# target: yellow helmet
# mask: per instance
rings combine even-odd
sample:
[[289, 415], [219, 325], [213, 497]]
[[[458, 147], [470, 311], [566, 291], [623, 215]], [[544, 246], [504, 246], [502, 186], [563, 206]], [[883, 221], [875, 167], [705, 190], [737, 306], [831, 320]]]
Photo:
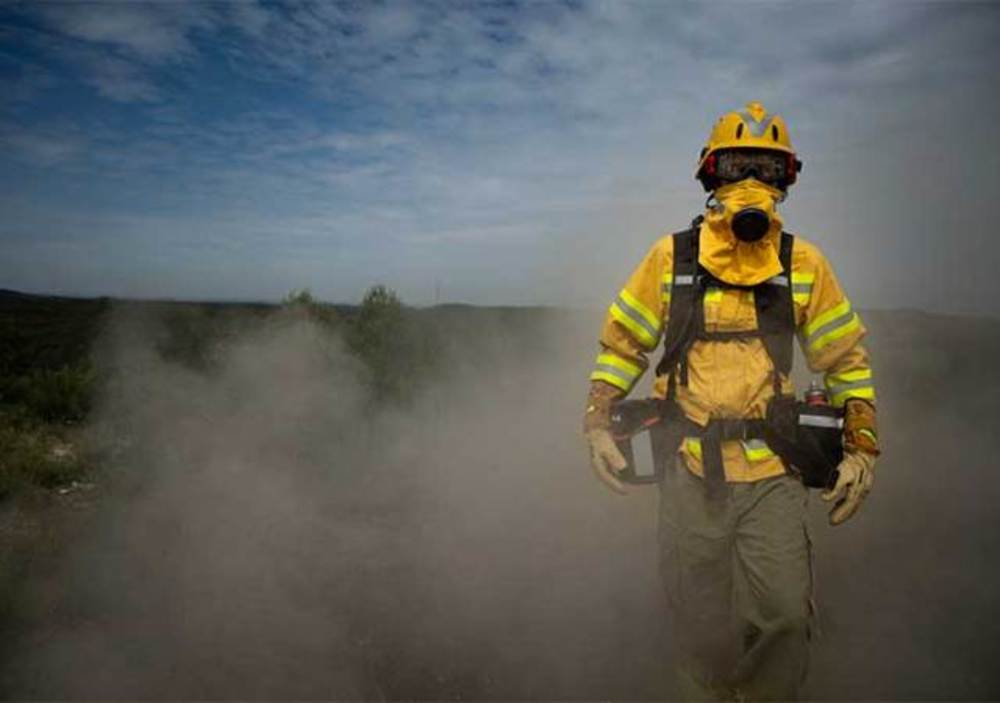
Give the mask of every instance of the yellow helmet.
[[[700, 180], [707, 190], [712, 190], [716, 184], [712, 172], [710, 158], [719, 151], [725, 149], [759, 149], [782, 152], [789, 155], [789, 178], [781, 185], [783, 189], [795, 182], [797, 173], [801, 171], [802, 163], [796, 157], [785, 121], [779, 115], [769, 113], [760, 102], [753, 101], [748, 103], [745, 108], [728, 113], [719, 118], [713, 127], [707, 142], [701, 152], [695, 177]], [[710, 168], [706, 170], [706, 163]]]

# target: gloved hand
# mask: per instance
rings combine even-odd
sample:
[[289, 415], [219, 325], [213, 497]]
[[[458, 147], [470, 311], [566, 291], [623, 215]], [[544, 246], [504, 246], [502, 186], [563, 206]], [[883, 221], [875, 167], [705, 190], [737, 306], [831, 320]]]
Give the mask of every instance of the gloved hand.
[[610, 488], [621, 495], [628, 492], [625, 486], [616, 478], [615, 473], [625, 468], [627, 464], [626, 460], [618, 449], [610, 432], [602, 427], [588, 430], [585, 434], [585, 438], [589, 445], [591, 457], [591, 463], [597, 477]]
[[615, 477], [614, 473], [626, 467], [627, 463], [617, 447], [611, 434], [610, 408], [614, 402], [625, 394], [617, 388], [601, 381], [593, 381], [590, 385], [583, 425], [584, 436], [589, 446], [592, 466], [597, 477], [611, 489], [621, 494], [627, 493], [627, 488]]
[[839, 525], [852, 516], [858, 509], [872, 487], [874, 476], [875, 455], [864, 451], [847, 451], [838, 467], [839, 477], [833, 488], [821, 494], [821, 498], [826, 502], [835, 501], [829, 515], [830, 525]]

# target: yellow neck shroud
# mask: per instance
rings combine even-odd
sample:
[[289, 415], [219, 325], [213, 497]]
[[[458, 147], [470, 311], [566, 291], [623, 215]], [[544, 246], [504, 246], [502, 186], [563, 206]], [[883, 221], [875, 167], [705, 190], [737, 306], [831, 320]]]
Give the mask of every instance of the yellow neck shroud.
[[[748, 179], [718, 188], [715, 192], [716, 204], [707, 210], [699, 235], [699, 263], [720, 280], [736, 285], [750, 286], [758, 284], [782, 272], [779, 256], [780, 238], [783, 223], [775, 207], [782, 197], [781, 191], [753, 179]], [[765, 212], [770, 220], [770, 227], [764, 237], [755, 242], [746, 242], [738, 240], [732, 230], [733, 215], [745, 208], [757, 208]]]

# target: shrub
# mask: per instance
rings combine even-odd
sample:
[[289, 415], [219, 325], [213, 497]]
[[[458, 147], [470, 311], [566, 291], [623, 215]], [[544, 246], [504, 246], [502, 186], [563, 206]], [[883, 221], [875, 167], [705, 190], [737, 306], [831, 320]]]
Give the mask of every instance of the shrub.
[[367, 366], [371, 374], [372, 384], [377, 399], [401, 398], [405, 393], [407, 378], [399, 371], [399, 360], [404, 355], [407, 340], [403, 328], [403, 306], [396, 293], [383, 285], [375, 285], [367, 291], [348, 335], [348, 346]]
[[42, 427], [23, 422], [9, 421], [7, 417], [0, 416], [0, 497], [5, 497], [22, 486], [29, 485], [51, 487], [68, 483], [86, 473], [86, 465], [75, 449], [61, 440], [58, 436]]
[[96, 375], [90, 364], [80, 364], [76, 366], [67, 366], [57, 369], [37, 369], [14, 380], [6, 389], [5, 401], [18, 403], [29, 413], [40, 420], [48, 422], [75, 423], [85, 419], [91, 405]]
[[291, 290], [281, 302], [282, 308], [291, 312], [301, 314], [322, 324], [329, 326], [335, 325], [337, 321], [337, 315], [332, 305], [321, 302], [314, 297], [309, 288]]

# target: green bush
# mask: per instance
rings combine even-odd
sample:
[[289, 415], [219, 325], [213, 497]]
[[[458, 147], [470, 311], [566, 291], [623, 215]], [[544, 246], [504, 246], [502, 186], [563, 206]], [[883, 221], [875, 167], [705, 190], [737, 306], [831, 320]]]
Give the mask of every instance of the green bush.
[[18, 405], [29, 414], [42, 421], [68, 424], [82, 421], [90, 410], [96, 378], [96, 374], [89, 364], [80, 364], [76, 366], [67, 366], [57, 369], [36, 369], [26, 374], [8, 380], [4, 387], [3, 399], [6, 404]]
[[301, 289], [294, 289], [288, 293], [282, 301], [282, 305], [288, 307], [307, 307], [318, 303], [308, 287]]
[[403, 328], [403, 306], [396, 293], [383, 285], [375, 285], [366, 292], [358, 313], [347, 335], [347, 341], [351, 351], [365, 363], [370, 371], [373, 388], [377, 399], [398, 399], [406, 394], [406, 377], [400, 373], [399, 363], [408, 341]]
[[309, 288], [292, 290], [281, 302], [281, 306], [286, 310], [301, 314], [322, 324], [329, 326], [334, 326], [338, 322], [337, 314], [332, 305], [323, 303], [315, 298]]
[[0, 498], [5, 497], [19, 488], [28, 485], [51, 487], [68, 483], [83, 476], [87, 471], [86, 463], [73, 447], [64, 442], [55, 434], [43, 427], [5, 416], [0, 416]]

